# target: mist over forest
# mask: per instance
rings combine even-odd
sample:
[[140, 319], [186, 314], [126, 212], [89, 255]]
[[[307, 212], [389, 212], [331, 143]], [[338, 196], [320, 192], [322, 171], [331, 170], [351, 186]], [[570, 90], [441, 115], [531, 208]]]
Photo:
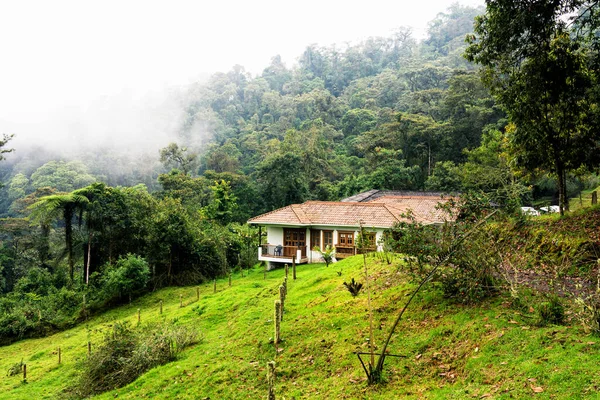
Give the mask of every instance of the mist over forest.
[[[36, 169], [52, 160], [77, 161], [83, 163], [90, 175], [111, 185], [134, 185], [142, 181], [152, 190], [157, 188], [156, 177], [166, 169], [159, 162], [158, 151], [173, 141], [204, 159], [194, 176], [207, 169], [223, 169], [206, 163], [207, 158], [218, 146], [243, 169], [244, 174], [251, 174], [265, 155], [239, 156], [257, 149], [243, 149], [243, 142], [250, 133], [267, 141], [282, 140], [289, 129], [298, 129], [314, 120], [323, 121], [325, 127], [334, 133], [336, 146], [345, 143], [341, 138], [355, 134], [342, 131], [341, 118], [350, 110], [367, 109], [371, 112], [408, 110], [409, 96], [423, 90], [444, 90], [453, 69], [472, 70], [471, 66], [461, 58], [464, 34], [470, 31], [472, 16], [482, 11], [454, 5], [451, 10], [431, 22], [427, 39], [419, 41], [413, 38], [409, 28], [399, 28], [393, 37], [370, 38], [364, 42], [338, 44], [325, 48], [315, 44], [308, 46], [296, 65], [286, 66], [276, 54], [261, 74], [253, 76], [237, 64], [228, 72], [215, 74], [190, 85], [183, 85], [141, 94], [132, 89], [66, 107], [33, 120], [26, 136], [12, 130], [4, 133], [16, 134], [9, 146], [15, 149], [0, 167], [6, 184], [3, 190], [3, 215], [7, 213], [7, 193], [11, 181], [16, 174], [24, 174], [29, 180]], [[370, 91], [386, 90], [389, 100], [368, 104], [355, 98], [364, 93], [367, 86]], [[430, 82], [412, 84], [419, 70], [429, 75]], [[320, 109], [312, 109], [319, 99], [332, 104]], [[38, 188], [31, 182], [24, 190], [28, 194]], [[229, 168], [229, 172], [242, 172], [235, 168]], [[390, 85], [385, 89], [377, 85]]]

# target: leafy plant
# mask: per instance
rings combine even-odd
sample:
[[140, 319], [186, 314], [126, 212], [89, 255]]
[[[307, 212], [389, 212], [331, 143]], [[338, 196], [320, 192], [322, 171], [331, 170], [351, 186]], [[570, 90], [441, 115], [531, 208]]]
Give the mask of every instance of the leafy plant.
[[352, 295], [354, 297], [356, 297], [359, 293], [363, 286], [363, 284], [355, 281], [353, 277], [350, 283], [344, 282], [343, 283], [343, 284], [348, 290]]
[[565, 309], [558, 296], [554, 295], [549, 298], [547, 302], [542, 302], [538, 307], [538, 315], [537, 326], [545, 326], [551, 324], [561, 325], [564, 321], [565, 315]]
[[21, 361], [14, 364], [8, 369], [7, 376], [13, 376], [21, 374], [23, 370], [23, 364], [24, 366], [23, 359], [21, 359]]
[[335, 247], [329, 245], [328, 244], [324, 250], [323, 250], [318, 246], [314, 246], [313, 250], [319, 253], [323, 260], [326, 264], [326, 268], [327, 267], [334, 261], [335, 257], [335, 251], [336, 251]]

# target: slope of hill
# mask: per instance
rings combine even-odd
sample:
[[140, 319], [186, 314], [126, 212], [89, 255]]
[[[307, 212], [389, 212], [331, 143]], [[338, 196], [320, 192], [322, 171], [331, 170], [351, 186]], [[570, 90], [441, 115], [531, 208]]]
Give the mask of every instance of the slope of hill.
[[[27, 365], [27, 384], [17, 375], [0, 379], [0, 399], [65, 398], [65, 390], [75, 381], [77, 360], [86, 357], [88, 339], [94, 349], [115, 321], [128, 321], [137, 325], [137, 310], [140, 309], [142, 324], [164, 319], [195, 327], [200, 332], [201, 342], [182, 353], [177, 361], [153, 369], [126, 387], [97, 396], [102, 399], [123, 398], [199, 399], [264, 398], [267, 392], [266, 365], [269, 360], [276, 360], [276, 398], [298, 399], [303, 398], [521, 398], [537, 395], [547, 398], [583, 398], [596, 393], [600, 383], [600, 368], [597, 362], [598, 340], [585, 334], [573, 319], [568, 326], [533, 327], [531, 316], [511, 309], [509, 300], [501, 297], [477, 306], [456, 305], [445, 300], [438, 289], [431, 286], [419, 294], [405, 316], [392, 340], [390, 351], [403, 357], [387, 357], [385, 371], [386, 383], [367, 387], [365, 375], [354, 351], [368, 351], [369, 328], [366, 292], [364, 288], [357, 297], [352, 297], [342, 284], [352, 278], [364, 283], [363, 259], [357, 255], [326, 268], [323, 264], [300, 265], [296, 281], [289, 276], [286, 309], [281, 328], [283, 342], [277, 346], [272, 344], [274, 303], [285, 274], [282, 270], [269, 271], [264, 278], [262, 269], [254, 269], [244, 276], [234, 275], [231, 288], [226, 280], [217, 281], [217, 292], [213, 293], [212, 284], [201, 286], [199, 302], [194, 287], [169, 288], [148, 295], [129, 305], [112, 310], [75, 328], [46, 338], [27, 340], [0, 348], [0, 370], [5, 371], [22, 359]], [[389, 266], [369, 256], [376, 347], [380, 345], [414, 285], [408, 283], [400, 261]], [[164, 300], [164, 313], [159, 315], [159, 301]], [[58, 364], [57, 347], [61, 348], [62, 364]]]

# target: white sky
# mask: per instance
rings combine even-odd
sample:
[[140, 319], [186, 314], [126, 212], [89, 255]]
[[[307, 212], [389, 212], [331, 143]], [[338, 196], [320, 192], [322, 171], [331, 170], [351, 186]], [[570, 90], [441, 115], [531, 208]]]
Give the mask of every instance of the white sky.
[[[308, 44], [327, 45], [359, 40], [371, 36], [386, 36], [399, 26], [411, 26], [417, 38], [423, 37], [429, 21], [455, 1], [447, 0], [406, 1], [372, 0], [366, 2], [315, 0], [294, 1], [254, 0], [241, 1], [141, 0], [40, 0], [0, 0], [0, 133], [16, 133], [21, 139], [51, 135], [69, 125], [72, 131], [81, 123], [81, 115], [86, 113], [102, 99], [117, 97], [121, 104], [134, 103], [148, 92], [158, 93], [166, 87], [186, 84], [217, 71], [227, 72], [234, 64], [240, 64], [254, 74], [260, 73], [274, 55], [281, 54], [289, 68]], [[483, 0], [460, 0], [461, 4], [474, 6], [483, 4]]]

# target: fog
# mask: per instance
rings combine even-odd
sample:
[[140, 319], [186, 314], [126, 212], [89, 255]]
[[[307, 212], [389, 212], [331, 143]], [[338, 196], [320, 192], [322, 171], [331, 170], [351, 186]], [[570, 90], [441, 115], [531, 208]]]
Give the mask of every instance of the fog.
[[[69, 156], [82, 150], [96, 149], [158, 155], [158, 149], [176, 140], [182, 117], [181, 101], [187, 85], [207, 78], [213, 72], [230, 70], [233, 65], [240, 64], [254, 75], [258, 75], [274, 55], [279, 54], [290, 68], [308, 44], [317, 43], [322, 46], [360, 40], [370, 36], [384, 36], [401, 26], [411, 26], [417, 39], [425, 36], [428, 21], [452, 4], [452, 0], [413, 2], [375, 0], [359, 6], [343, 1], [323, 1], [281, 2], [268, 0], [219, 2], [179, 1], [116, 1], [90, 2], [58, 1], [5, 1], [0, 4], [0, 49], [2, 56], [0, 71], [0, 133], [16, 134], [10, 146], [22, 153], [35, 147]], [[482, 5], [483, 1], [470, 0], [459, 3], [473, 6]], [[211, 133], [198, 131], [198, 136], [209, 137]]]

